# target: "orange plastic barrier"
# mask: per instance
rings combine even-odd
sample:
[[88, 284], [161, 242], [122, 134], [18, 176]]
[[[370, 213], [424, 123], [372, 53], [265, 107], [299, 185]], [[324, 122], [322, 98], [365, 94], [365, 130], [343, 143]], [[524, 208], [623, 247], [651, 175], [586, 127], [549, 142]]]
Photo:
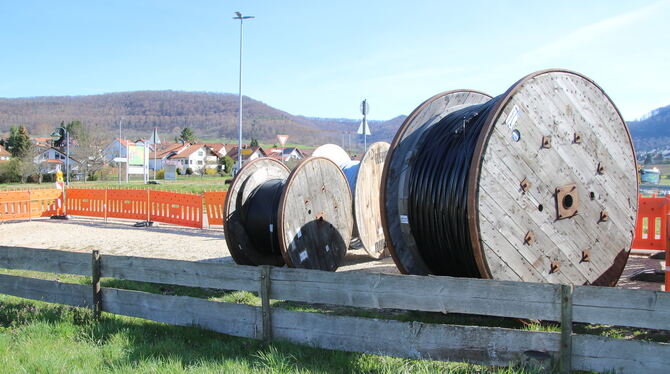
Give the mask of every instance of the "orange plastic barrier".
[[13, 220], [28, 219], [36, 217], [46, 217], [54, 215], [62, 214], [62, 192], [57, 189], [43, 189], [39, 190], [11, 191], [0, 191], [0, 221]]
[[6, 192], [0, 192], [0, 221], [9, 220], [13, 220], [29, 218], [31, 217], [30, 206], [30, 191], [8, 191]]
[[149, 191], [148, 197], [150, 209], [149, 220], [154, 221], [174, 224], [183, 226], [199, 228], [203, 228], [203, 197], [198, 195], [160, 191]]
[[670, 199], [667, 197], [644, 197], [640, 196], [636, 229], [632, 247], [638, 249], [648, 249], [663, 250], [667, 249], [666, 230], [668, 210]]
[[107, 191], [98, 189], [67, 189], [67, 214], [74, 215], [106, 218], [106, 211]]
[[223, 225], [224, 220], [223, 217], [223, 209], [227, 193], [228, 192], [222, 191], [217, 191], [215, 192], [204, 192], [204, 199], [205, 203], [208, 222], [209, 225]]
[[38, 190], [30, 190], [30, 202], [31, 217], [50, 217], [56, 215], [63, 215], [63, 192], [59, 189], [40, 189]]
[[149, 220], [148, 197], [148, 190], [117, 190], [109, 189], [107, 192], [107, 217], [143, 220]]

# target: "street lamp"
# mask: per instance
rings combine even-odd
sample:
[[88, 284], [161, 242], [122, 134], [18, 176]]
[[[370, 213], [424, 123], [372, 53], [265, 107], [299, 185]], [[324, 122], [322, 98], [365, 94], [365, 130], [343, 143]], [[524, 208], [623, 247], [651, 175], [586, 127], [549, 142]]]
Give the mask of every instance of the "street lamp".
[[[66, 158], [65, 162], [66, 174], [66, 186], [69, 186], [69, 182], [70, 170], [69, 166], [70, 156], [70, 146], [69, 133], [65, 127], [59, 126], [54, 133], [50, 135], [55, 138], [59, 138], [65, 135], [66, 139], [65, 138], [66, 144]], [[59, 131], [60, 130], [64, 131], [62, 135]]]
[[256, 17], [252, 16], [243, 16], [239, 11], [234, 13], [236, 16], [232, 18], [240, 21], [240, 52], [239, 75], [239, 105], [238, 128], [238, 172], [242, 165], [242, 50], [243, 42], [242, 44], [243, 36], [243, 20], [248, 19], [252, 19]]

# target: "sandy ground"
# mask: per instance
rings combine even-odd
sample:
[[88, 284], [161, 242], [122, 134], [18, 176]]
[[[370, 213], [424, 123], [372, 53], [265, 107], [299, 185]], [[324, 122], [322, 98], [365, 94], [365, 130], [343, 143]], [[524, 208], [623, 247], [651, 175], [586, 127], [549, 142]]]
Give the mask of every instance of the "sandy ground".
[[[42, 219], [29, 222], [16, 222], [0, 223], [0, 245], [56, 249], [83, 252], [89, 252], [93, 249], [98, 249], [103, 254], [110, 254], [164, 258], [222, 263], [235, 263], [227, 250], [222, 228], [204, 229], [194, 229], [162, 224], [146, 228], [136, 228], [132, 226], [134, 222], [126, 221], [105, 221], [93, 219], [77, 219], [66, 221]], [[346, 271], [361, 270], [370, 272], [399, 273], [390, 257], [380, 260], [371, 260], [363, 250], [350, 250], [338, 271]], [[618, 287], [660, 290], [661, 284], [649, 282], [630, 281], [627, 277], [640, 269], [659, 269], [661, 261], [631, 255]]]
[[[0, 245], [55, 249], [82, 252], [88, 252], [97, 248], [101, 254], [110, 254], [224, 263], [235, 263], [227, 249], [222, 228], [202, 229], [194, 229], [177, 226], [161, 224], [151, 227], [137, 228], [133, 226], [134, 222], [118, 220], [105, 222], [101, 220], [76, 218], [68, 221], [41, 219], [28, 222], [16, 222], [0, 223]], [[366, 256], [364, 250], [354, 250], [348, 252], [345, 262], [337, 271], [349, 271], [363, 268], [373, 272], [398, 273], [391, 257], [376, 261]]]

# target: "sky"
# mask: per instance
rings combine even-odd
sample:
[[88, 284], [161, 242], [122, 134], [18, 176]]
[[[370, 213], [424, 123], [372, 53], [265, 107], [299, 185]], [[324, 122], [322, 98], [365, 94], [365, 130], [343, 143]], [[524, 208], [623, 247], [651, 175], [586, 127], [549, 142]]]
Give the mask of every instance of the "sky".
[[602, 0], [524, 1], [520, 0], [414, 1], [315, 1], [149, 0], [77, 1], [0, 0], [0, 97], [84, 95], [141, 90], [170, 90], [239, 93], [240, 22], [232, 19], [236, 10], [256, 17], [243, 23], [243, 94], [291, 114], [331, 118], [360, 118], [360, 100], [367, 99], [370, 106], [369, 119], [384, 120], [410, 112], [426, 99], [442, 91], [468, 88], [498, 95], [528, 73], [547, 68], [562, 68], [580, 72], [596, 81], [612, 99], [626, 120], [637, 119], [654, 109], [670, 103], [670, 0]]

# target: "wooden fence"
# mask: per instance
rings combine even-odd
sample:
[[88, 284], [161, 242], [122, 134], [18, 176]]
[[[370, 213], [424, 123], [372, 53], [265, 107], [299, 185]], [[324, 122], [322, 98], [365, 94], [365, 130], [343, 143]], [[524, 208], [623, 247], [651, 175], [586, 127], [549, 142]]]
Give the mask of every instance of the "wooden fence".
[[[94, 287], [0, 274], [0, 293], [49, 302], [92, 308], [97, 314], [101, 311], [183, 326], [195, 326], [235, 336], [269, 340], [276, 339], [322, 348], [421, 359], [460, 361], [489, 365], [506, 365], [526, 360], [529, 356], [540, 357], [559, 363], [562, 372], [573, 370], [612, 371], [626, 373], [667, 373], [670, 366], [670, 344], [619, 339], [600, 336], [572, 334], [573, 322], [624, 326], [666, 330], [670, 330], [670, 292], [528, 283], [430, 276], [389, 275], [357, 272], [336, 273], [300, 269], [241, 266], [159, 259], [81, 253], [14, 247], [0, 247], [0, 268], [18, 269], [92, 276]], [[270, 299], [274, 299], [352, 307], [470, 314], [556, 321], [561, 323], [561, 333], [485, 327], [406, 322], [293, 311], [270, 307]], [[180, 296], [169, 296], [126, 290], [100, 287], [100, 277], [217, 289], [254, 291], [259, 293], [263, 305], [259, 307]]]

